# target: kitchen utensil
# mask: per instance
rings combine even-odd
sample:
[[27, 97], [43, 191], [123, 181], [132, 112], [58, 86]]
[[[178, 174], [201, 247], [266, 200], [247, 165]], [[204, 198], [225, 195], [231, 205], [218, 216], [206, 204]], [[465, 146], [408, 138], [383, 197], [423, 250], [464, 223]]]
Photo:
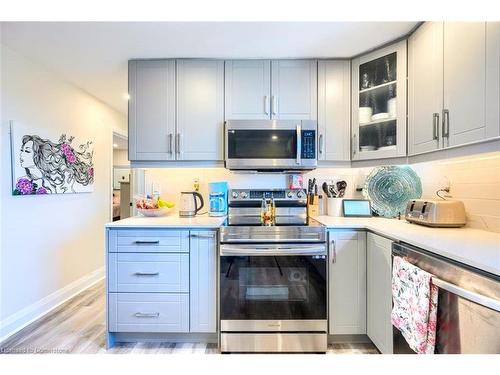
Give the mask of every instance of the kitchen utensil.
[[344, 196], [347, 185], [346, 181], [341, 180], [336, 183], [337, 191], [339, 192], [338, 197], [340, 198]]
[[334, 185], [329, 185], [330, 196], [331, 198], [335, 198], [337, 195], [337, 191], [335, 189]]
[[[180, 207], [179, 216], [184, 217], [192, 217], [196, 215], [204, 206], [204, 201], [202, 195], [197, 192], [181, 192], [181, 202]], [[198, 207], [197, 198], [199, 199], [200, 204]]]
[[417, 199], [421, 197], [422, 193], [422, 187], [420, 179], [416, 173], [410, 167], [406, 166], [402, 167], [398, 166], [383, 166], [374, 168], [366, 180], [363, 191], [364, 197], [372, 201], [372, 210], [380, 216], [389, 217], [395, 217], [400, 213], [405, 213], [407, 202], [412, 199]]
[[325, 182], [323, 182], [322, 187], [322, 189], [328, 199], [329, 197], [330, 199], [331, 195], [329, 189], [329, 187], [327, 183]]

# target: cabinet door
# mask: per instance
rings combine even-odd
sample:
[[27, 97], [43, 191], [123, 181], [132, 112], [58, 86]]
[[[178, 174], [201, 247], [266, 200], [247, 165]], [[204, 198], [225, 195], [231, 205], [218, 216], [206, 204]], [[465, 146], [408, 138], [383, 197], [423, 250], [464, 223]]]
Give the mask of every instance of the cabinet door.
[[500, 22], [487, 22], [486, 27], [486, 139], [500, 135]]
[[407, 97], [406, 93], [407, 69], [407, 46], [405, 40], [352, 60], [352, 160], [360, 160], [377, 159], [402, 156], [406, 156], [406, 119], [407, 115], [406, 108]]
[[216, 282], [217, 240], [215, 231], [191, 231], [190, 238], [190, 332], [216, 332], [216, 291], [217, 287]]
[[329, 334], [366, 334], [366, 232], [329, 231], [329, 247], [330, 245], [329, 266]]
[[129, 104], [129, 156], [130, 160], [144, 161], [171, 160], [175, 159], [173, 147], [175, 128], [175, 60], [152, 60], [150, 61], [129, 61], [129, 93], [130, 97]]
[[272, 82], [271, 113], [273, 119], [294, 120], [317, 120], [317, 60], [274, 60], [272, 63]]
[[350, 155], [350, 61], [318, 61], [318, 159], [328, 161], [350, 161]]
[[230, 60], [225, 62], [225, 120], [244, 119], [270, 119], [270, 85], [271, 81], [270, 66], [270, 60]]
[[177, 60], [177, 117], [176, 150], [177, 160], [223, 160], [223, 135], [224, 113], [224, 62], [213, 60]]
[[383, 354], [392, 354], [393, 350], [391, 317], [392, 303], [391, 260], [392, 241], [383, 237], [368, 232], [367, 237], [367, 335]]
[[443, 106], [443, 22], [426, 22], [409, 38], [408, 47], [408, 133], [408, 142], [410, 155], [436, 150], [441, 146], [441, 114]]
[[444, 147], [459, 145], [484, 139], [486, 135], [485, 112], [485, 93], [486, 83], [485, 79], [486, 55], [485, 47], [486, 37], [486, 24], [482, 22], [445, 22], [444, 27], [444, 109], [449, 111], [449, 118], [445, 118], [443, 126]]

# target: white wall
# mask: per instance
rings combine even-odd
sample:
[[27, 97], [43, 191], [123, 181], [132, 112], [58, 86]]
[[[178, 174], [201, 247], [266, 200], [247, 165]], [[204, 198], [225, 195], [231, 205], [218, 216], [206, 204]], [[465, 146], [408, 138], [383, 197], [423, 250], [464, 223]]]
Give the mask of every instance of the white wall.
[[128, 159], [128, 150], [120, 150], [114, 149], [113, 152], [113, 165], [115, 166], [119, 166], [123, 167], [131, 165]]
[[[7, 335], [103, 275], [104, 257], [104, 224], [110, 220], [111, 196], [112, 128], [126, 128], [126, 117], [74, 86], [69, 84], [8, 48], [1, 45], [1, 147], [1, 252], [0, 341]], [[42, 136], [45, 131], [74, 135], [79, 139], [92, 138], [94, 145], [95, 180], [93, 193], [37, 196], [11, 196], [10, 155], [8, 124], [10, 120], [33, 126]]]

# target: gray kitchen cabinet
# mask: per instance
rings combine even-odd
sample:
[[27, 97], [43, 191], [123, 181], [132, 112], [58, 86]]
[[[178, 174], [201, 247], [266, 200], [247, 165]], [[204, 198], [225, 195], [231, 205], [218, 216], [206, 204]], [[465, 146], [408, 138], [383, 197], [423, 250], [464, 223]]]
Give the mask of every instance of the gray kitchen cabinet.
[[404, 40], [352, 60], [352, 160], [364, 160], [406, 156], [407, 132], [407, 107], [407, 42]]
[[216, 295], [217, 285], [216, 281], [217, 273], [216, 269], [217, 253], [217, 237], [215, 231], [190, 231], [190, 332], [216, 332]]
[[485, 139], [487, 132], [485, 116], [486, 64], [486, 22], [444, 22], [444, 62], [443, 66], [444, 78], [443, 143], [444, 147], [460, 145]]
[[271, 86], [271, 118], [283, 120], [317, 120], [317, 60], [273, 60], [271, 72], [272, 81]]
[[225, 120], [244, 119], [254, 120], [270, 118], [271, 66], [270, 60], [229, 60], [225, 62]]
[[366, 232], [339, 230], [329, 230], [329, 334], [366, 334]]
[[176, 160], [223, 160], [223, 137], [224, 115], [224, 62], [215, 60], [177, 60], [177, 82], [176, 143]]
[[500, 135], [500, 22], [487, 22], [486, 25], [486, 137], [488, 138], [495, 137]]
[[128, 116], [129, 132], [129, 160], [148, 161], [157, 160], [162, 161], [175, 159], [172, 136], [175, 132], [175, 60], [146, 60], [142, 61], [129, 61], [129, 112]]
[[350, 91], [351, 79], [350, 77], [351, 69], [349, 60], [337, 60], [327, 61], [318, 61], [318, 160], [327, 161], [350, 161]]
[[408, 43], [408, 140], [409, 154], [413, 155], [436, 150], [441, 147], [442, 141], [441, 125], [443, 104], [443, 42], [444, 22], [426, 22], [410, 36]]
[[393, 349], [391, 316], [392, 304], [392, 277], [391, 273], [392, 265], [391, 261], [392, 245], [392, 241], [386, 238], [369, 232], [367, 235], [367, 335], [383, 354], [393, 354]]

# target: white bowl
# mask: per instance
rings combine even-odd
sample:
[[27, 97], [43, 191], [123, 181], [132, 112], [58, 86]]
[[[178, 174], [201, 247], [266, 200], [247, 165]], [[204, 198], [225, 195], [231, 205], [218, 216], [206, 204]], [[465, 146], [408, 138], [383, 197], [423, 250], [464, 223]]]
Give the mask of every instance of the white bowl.
[[156, 217], [165, 216], [169, 213], [168, 212], [170, 209], [166, 207], [161, 207], [163, 208], [151, 209], [145, 209], [137, 208], [138, 212], [144, 216], [149, 217]]
[[386, 112], [382, 113], [378, 113], [374, 115], [371, 116], [371, 120], [374, 121], [378, 120], [385, 119], [389, 118], [389, 114]]
[[372, 113], [372, 108], [370, 107], [360, 107], [359, 110], [359, 122], [360, 124], [367, 123], [371, 121]]

